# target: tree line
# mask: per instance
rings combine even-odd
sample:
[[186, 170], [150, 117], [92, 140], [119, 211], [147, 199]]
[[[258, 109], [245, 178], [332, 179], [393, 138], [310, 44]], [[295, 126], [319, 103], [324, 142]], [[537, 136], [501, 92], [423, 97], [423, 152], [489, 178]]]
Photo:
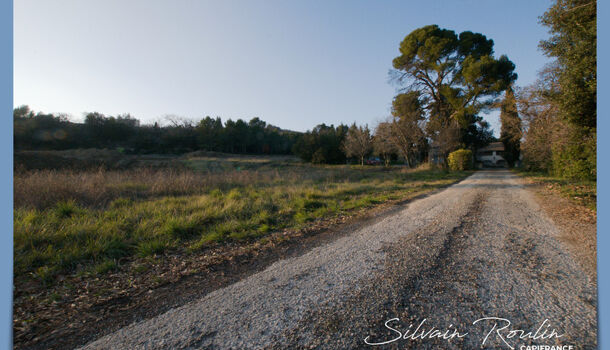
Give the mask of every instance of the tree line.
[[90, 112], [83, 123], [73, 123], [64, 116], [31, 112], [27, 106], [16, 108], [14, 113], [15, 149], [60, 149], [84, 147], [121, 147], [134, 152], [179, 153], [197, 150], [258, 154], [295, 154], [307, 162], [336, 164], [354, 160], [361, 164], [371, 155], [376, 155], [387, 165], [398, 159], [411, 168], [427, 160], [446, 165], [450, 153], [462, 149], [475, 152], [495, 139], [488, 124], [480, 114], [499, 108], [501, 124], [500, 141], [506, 146], [503, 155], [509, 166], [520, 164], [527, 169], [543, 171], [567, 178], [596, 179], [596, 0], [556, 0], [540, 18], [540, 22], [549, 28], [550, 38], [540, 42], [541, 50], [555, 60], [541, 71], [537, 82], [524, 88], [515, 86], [516, 79], [515, 66], [506, 55], [494, 56], [494, 42], [483, 34], [466, 31], [459, 33], [433, 25], [421, 27], [408, 34], [400, 44], [399, 55], [392, 62], [391, 78], [399, 86], [399, 93], [393, 98], [390, 116], [370, 130], [368, 125], [319, 125], [304, 133], [284, 131], [257, 118], [247, 121], [206, 117], [197, 123], [174, 118], [169, 125], [142, 125], [130, 115], [107, 116]]
[[207, 117], [196, 123], [176, 118], [170, 119], [170, 125], [143, 125], [130, 115], [106, 116], [99, 113], [87, 113], [84, 123], [73, 123], [65, 116], [32, 112], [26, 105], [14, 110], [15, 149], [58, 149], [91, 147], [100, 148], [119, 148], [138, 153], [180, 153], [197, 150], [259, 154], [284, 154], [293, 153], [306, 161], [316, 163], [344, 163], [351, 159], [363, 164], [368, 156], [375, 154], [387, 165], [392, 161], [399, 159], [410, 167], [433, 158], [446, 165], [449, 152], [462, 148], [476, 149], [489, 143], [493, 138], [489, 125], [479, 114], [494, 107], [497, 97], [515, 81], [514, 65], [506, 56], [494, 57], [492, 40], [479, 33], [466, 32], [458, 33], [432, 25], [413, 30], [399, 45], [400, 55], [393, 60], [395, 82], [402, 87], [400, 93], [393, 99], [391, 115], [372, 130], [366, 125], [331, 125], [321, 124], [304, 133], [288, 132], [267, 124], [257, 117], [247, 122], [240, 119], [236, 121]]
[[87, 114], [83, 123], [72, 122], [66, 115], [57, 115], [32, 112], [28, 106], [22, 106], [14, 109], [14, 142], [15, 150], [59, 150], [79, 148], [117, 148], [129, 153], [172, 153], [177, 154], [200, 150], [232, 153], [253, 154], [291, 154], [293, 146], [300, 135], [300, 133], [280, 129], [255, 117], [248, 122], [241, 119], [235, 120], [228, 119], [224, 122], [219, 118], [206, 117], [197, 122], [169, 116], [167, 125], [151, 124], [141, 124], [139, 120], [128, 114], [113, 116], [108, 116], [95, 112]]
[[415, 30], [405, 37], [399, 48], [400, 55], [392, 61], [394, 80], [401, 88], [400, 92], [393, 100], [390, 116], [371, 131], [367, 125], [331, 125], [321, 124], [304, 133], [288, 132], [267, 124], [257, 117], [247, 122], [240, 119], [236, 121], [207, 117], [197, 123], [176, 118], [170, 119], [169, 125], [143, 125], [130, 115], [106, 116], [99, 113], [87, 113], [84, 123], [73, 123], [65, 116], [32, 112], [26, 105], [14, 110], [15, 149], [120, 148], [137, 153], [182, 153], [197, 150], [258, 154], [284, 154], [293, 153], [306, 161], [316, 163], [344, 163], [352, 158], [363, 165], [368, 156], [375, 154], [387, 165], [399, 159], [410, 167], [434, 159], [443, 164], [447, 164], [447, 157], [451, 152], [461, 148], [474, 150], [494, 140], [489, 125], [479, 114], [495, 107], [496, 99], [515, 81], [514, 65], [506, 56], [494, 57], [492, 40], [479, 33], [466, 32], [458, 33], [432, 24]]

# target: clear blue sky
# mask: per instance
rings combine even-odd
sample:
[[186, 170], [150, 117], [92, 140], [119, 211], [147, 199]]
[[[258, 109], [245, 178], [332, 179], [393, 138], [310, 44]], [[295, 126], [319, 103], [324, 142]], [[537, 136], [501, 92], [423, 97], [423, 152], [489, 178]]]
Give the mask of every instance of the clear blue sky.
[[[375, 123], [389, 114], [389, 107], [397, 88], [388, 83], [388, 73], [401, 41], [411, 30], [432, 23], [458, 32], [466, 30], [483, 33], [495, 41], [495, 55], [506, 54], [515, 64], [521, 86], [534, 82], [537, 72], [548, 61], [537, 48], [538, 40], [548, 37], [546, 28], [539, 26], [537, 18], [550, 6], [550, 1], [435, 0], [415, 1], [352, 1], [322, 0], [284, 1], [280, 0], [202, 1], [20, 0], [14, 2], [14, 105], [28, 104], [36, 111], [69, 113], [77, 121], [87, 112], [96, 111], [111, 115], [129, 113], [146, 122], [158, 120], [168, 113], [196, 120], [207, 115], [233, 119], [258, 117], [272, 124], [288, 129], [304, 131], [320, 123]], [[499, 128], [496, 115], [489, 118], [496, 132]]]

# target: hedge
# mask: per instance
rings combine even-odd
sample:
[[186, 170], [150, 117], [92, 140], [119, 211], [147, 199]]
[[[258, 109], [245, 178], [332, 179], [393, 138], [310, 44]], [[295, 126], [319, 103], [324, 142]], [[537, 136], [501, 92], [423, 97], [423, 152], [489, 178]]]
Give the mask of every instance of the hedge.
[[471, 169], [472, 165], [472, 161], [473, 159], [471, 150], [463, 149], [459, 149], [449, 154], [448, 159], [449, 169], [458, 171], [461, 170], [466, 170]]

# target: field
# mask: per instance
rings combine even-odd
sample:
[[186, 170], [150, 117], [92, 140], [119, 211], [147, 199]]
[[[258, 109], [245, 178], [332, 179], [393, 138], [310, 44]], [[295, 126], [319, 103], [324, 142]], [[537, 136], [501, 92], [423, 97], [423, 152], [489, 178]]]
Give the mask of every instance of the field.
[[211, 245], [225, 242], [261, 239], [271, 231], [302, 226], [311, 221], [366, 207], [444, 185], [463, 177], [464, 173], [447, 173], [435, 170], [418, 170], [384, 169], [380, 167], [314, 166], [303, 164], [290, 157], [268, 157], [195, 156], [182, 159], [183, 168], [145, 168], [122, 170], [46, 170], [22, 172], [15, 174], [14, 213], [15, 276], [30, 276], [44, 283], [53, 283], [59, 275], [78, 273], [98, 274], [118, 268], [119, 262], [125, 259], [142, 258], [172, 250], [194, 253]]
[[[151, 291], [178, 276], [195, 274], [202, 269], [201, 261], [228, 261], [252, 246], [273, 246], [282, 240], [291, 241], [290, 233], [330, 225], [381, 205], [409, 199], [448, 185], [466, 177], [470, 172], [448, 172], [427, 167], [408, 169], [401, 167], [335, 165], [326, 166], [306, 164], [292, 157], [237, 156], [222, 154], [195, 153], [180, 157], [162, 156], [137, 157], [97, 154], [105, 166], [97, 168], [82, 154], [56, 152], [52, 154], [30, 154], [23, 164], [17, 165], [14, 177], [14, 222], [15, 342], [37, 344], [46, 337], [63, 337], [55, 329], [66, 322], [65, 317], [95, 319], [101, 317], [95, 310], [103, 305], [121, 305], [110, 300]], [[62, 167], [56, 170], [44, 162], [55, 161], [62, 157]], [[83, 334], [75, 328], [67, 331], [76, 338]]]

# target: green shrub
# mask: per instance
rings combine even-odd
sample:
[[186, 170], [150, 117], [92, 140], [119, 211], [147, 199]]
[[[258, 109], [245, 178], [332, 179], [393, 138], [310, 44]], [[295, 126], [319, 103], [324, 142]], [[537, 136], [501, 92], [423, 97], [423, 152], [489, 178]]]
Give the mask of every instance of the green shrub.
[[552, 169], [551, 174], [562, 178], [574, 180], [590, 180], [594, 181], [596, 178], [596, 142], [594, 138], [583, 136], [579, 138], [573, 135], [572, 138], [561, 145], [556, 145], [553, 150], [552, 159]]
[[449, 168], [455, 171], [459, 171], [471, 169], [472, 163], [472, 151], [465, 149], [459, 149], [449, 154], [448, 159]]

